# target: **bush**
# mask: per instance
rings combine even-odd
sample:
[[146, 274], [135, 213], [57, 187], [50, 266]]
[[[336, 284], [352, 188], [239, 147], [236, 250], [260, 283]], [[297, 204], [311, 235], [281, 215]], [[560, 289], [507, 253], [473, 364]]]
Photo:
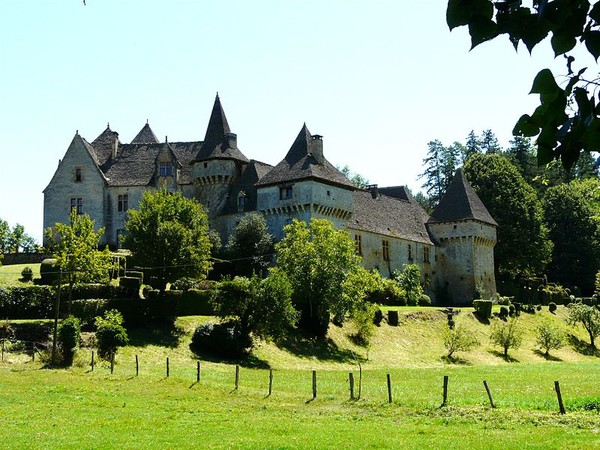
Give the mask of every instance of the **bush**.
[[373, 324], [378, 327], [379, 327], [384, 317], [382, 310], [379, 308], [377, 308], [374, 313], [373, 318]]
[[556, 303], [552, 302], [551, 301], [548, 305], [549, 312], [554, 313], [556, 312], [557, 308], [557, 307]]
[[27, 286], [9, 286], [0, 288], [0, 318], [7, 319], [41, 319], [53, 317], [55, 294], [53, 289], [48, 286], [41, 286], [29, 285]]
[[454, 353], [460, 351], [468, 351], [475, 347], [480, 345], [479, 341], [463, 326], [459, 325], [458, 327], [446, 329], [443, 336], [444, 344], [448, 352], [446, 357], [451, 358]]
[[499, 346], [503, 349], [504, 355], [506, 358], [508, 355], [508, 350], [512, 348], [519, 348], [523, 339], [523, 331], [518, 324], [517, 319], [512, 319], [506, 323], [502, 323], [494, 327], [490, 336], [490, 339], [493, 344]]
[[418, 305], [421, 306], [431, 306], [432, 302], [430, 297], [428, 295], [424, 294], [422, 294], [419, 299]]
[[108, 308], [108, 300], [104, 299], [80, 299], [71, 301], [71, 311], [72, 315], [80, 320], [81, 327], [85, 330], [91, 330], [95, 323], [95, 318], [98, 316], [102, 316]]
[[398, 279], [400, 287], [404, 290], [406, 298], [406, 304], [410, 306], [416, 306], [423, 293], [421, 283], [421, 270], [419, 266], [415, 264], [405, 264], [401, 273], [395, 272], [394, 277]]
[[141, 279], [137, 277], [130, 277], [126, 276], [119, 278], [119, 286], [126, 288], [130, 296], [139, 296], [139, 291], [141, 287]]
[[356, 344], [367, 347], [374, 333], [374, 324], [373, 319], [374, 315], [378, 309], [376, 306], [370, 303], [364, 303], [364, 308], [358, 308], [352, 312], [352, 321], [356, 328], [356, 334], [353, 336]]
[[505, 306], [501, 306], [500, 310], [499, 315], [500, 318], [505, 319], [509, 316], [509, 309]]
[[569, 290], [562, 286], [557, 284], [548, 284], [540, 286], [538, 289], [539, 295], [539, 300], [542, 305], [547, 305], [551, 302], [558, 304], [563, 304], [568, 301], [569, 297]]
[[109, 357], [112, 353], [116, 353], [118, 347], [121, 346], [127, 345], [129, 340], [126, 330], [123, 326], [123, 318], [120, 312], [116, 310], [109, 310], [104, 313], [103, 317], [97, 317], [95, 322], [97, 330], [96, 335], [99, 356], [105, 358]]
[[241, 335], [237, 328], [235, 323], [229, 322], [216, 324], [208, 322], [199, 326], [194, 331], [190, 345], [190, 350], [195, 354], [199, 356], [210, 355], [218, 357], [231, 358], [236, 358], [245, 356], [251, 343]]
[[170, 285], [170, 290], [181, 290], [185, 292], [192, 289], [201, 289], [201, 285], [200, 281], [190, 277], [184, 277], [177, 280]]
[[516, 309], [514, 305], [512, 304], [510, 305], [509, 306], [509, 316], [511, 317], [515, 317], [516, 315]]
[[564, 335], [558, 328], [549, 321], [546, 320], [536, 328], [536, 343], [545, 351], [545, 355], [549, 357], [549, 351], [553, 349], [560, 349], [564, 344]]
[[15, 340], [44, 344], [48, 342], [52, 328], [52, 322], [24, 322], [22, 323], [12, 323], [11, 327], [13, 331], [13, 335]]
[[27, 266], [21, 272], [21, 276], [23, 281], [27, 282], [32, 281], [33, 277], [33, 272], [32, 268]]
[[399, 314], [397, 310], [389, 310], [388, 313], [388, 324], [391, 326], [398, 326], [399, 324]]
[[177, 301], [176, 306], [177, 316], [206, 315], [214, 315], [214, 310], [211, 305], [210, 301], [213, 294], [213, 290], [205, 290], [189, 289], [188, 291], [184, 290], [181, 295], [177, 297]]
[[492, 313], [492, 300], [483, 300], [479, 299], [473, 301], [473, 305], [475, 312], [479, 317], [483, 319], [487, 319], [491, 317]]
[[72, 316], [69, 316], [61, 322], [57, 335], [58, 341], [62, 350], [63, 362], [65, 366], [71, 366], [73, 362], [73, 359], [76, 349], [79, 345], [81, 334], [80, 320]]
[[128, 290], [121, 286], [116, 286], [108, 284], [92, 283], [82, 284], [84, 283], [74, 284], [72, 291], [72, 299], [104, 299], [123, 298], [128, 296]]
[[45, 259], [41, 262], [40, 269], [41, 283], [46, 285], [50, 285], [54, 284], [58, 282], [60, 278], [60, 270], [57, 264], [57, 259], [49, 258]]

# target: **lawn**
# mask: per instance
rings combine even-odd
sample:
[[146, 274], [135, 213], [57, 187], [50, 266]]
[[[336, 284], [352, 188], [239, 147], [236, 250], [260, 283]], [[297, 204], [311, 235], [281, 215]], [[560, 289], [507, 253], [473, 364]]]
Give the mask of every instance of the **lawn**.
[[[491, 325], [479, 322], [466, 310], [457, 318], [483, 342], [479, 349], [462, 354], [458, 364], [449, 364], [442, 358], [444, 351], [438, 334], [445, 324], [445, 314], [434, 308], [418, 311], [404, 310], [398, 328], [383, 324], [378, 328], [370, 350], [355, 346], [348, 337], [352, 329], [332, 326], [328, 340], [321, 342], [297, 337], [279, 345], [261, 343], [250, 358], [241, 362], [239, 388], [235, 391], [235, 364], [201, 360], [201, 382], [196, 382], [197, 361], [187, 347], [194, 327], [210, 317], [180, 317], [176, 329], [131, 330], [131, 344], [118, 352], [113, 375], [105, 361], [90, 371], [91, 348], [80, 350], [72, 370], [43, 370], [39, 359], [32, 363], [27, 357], [10, 355], [0, 365], [0, 409], [3, 419], [0, 435], [3, 448], [332, 448], [600, 448], [600, 384], [596, 381], [600, 365], [598, 357], [571, 345], [555, 352], [549, 361], [536, 352], [532, 328], [546, 318], [584, 340], [584, 332], [564, 325], [565, 307], [552, 316], [548, 311], [519, 318], [527, 331], [524, 345], [504, 361], [486, 339]], [[363, 369], [361, 400], [350, 400], [348, 378], [353, 371], [358, 392], [359, 361]], [[568, 414], [560, 415], [553, 383], [559, 380]], [[449, 376], [448, 406], [441, 408], [443, 375]], [[488, 381], [497, 408], [491, 410], [482, 380]], [[312, 369], [317, 370], [317, 399], [312, 399]], [[387, 373], [391, 379], [393, 402], [388, 404]], [[270, 367], [273, 371], [273, 393], [267, 397]], [[138, 377], [135, 370], [136, 354], [140, 364]], [[170, 373], [165, 375], [168, 356]]]
[[4, 284], [7, 285], [14, 285], [27, 284], [20, 281], [21, 275], [22, 270], [26, 267], [30, 267], [33, 271], [33, 278], [39, 278], [40, 274], [39, 270], [41, 265], [38, 263], [36, 264], [26, 264], [8, 265], [4, 265], [0, 266], [0, 285]]

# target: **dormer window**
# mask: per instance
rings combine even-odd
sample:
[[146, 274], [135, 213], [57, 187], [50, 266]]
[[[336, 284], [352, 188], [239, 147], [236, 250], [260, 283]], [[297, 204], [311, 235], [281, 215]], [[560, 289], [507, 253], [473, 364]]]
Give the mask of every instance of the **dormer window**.
[[293, 195], [293, 188], [290, 186], [286, 186], [284, 187], [280, 187], [280, 200], [292, 199]]
[[245, 206], [245, 201], [246, 199], [245, 194], [244, 192], [240, 192], [238, 196], [237, 203], [238, 211], [240, 212], [244, 210]]
[[159, 176], [162, 177], [173, 176], [174, 174], [174, 164], [171, 162], [159, 162]]
[[75, 168], [75, 172], [74, 174], [75, 178], [75, 182], [81, 182], [82, 180], [82, 169], [80, 168]]

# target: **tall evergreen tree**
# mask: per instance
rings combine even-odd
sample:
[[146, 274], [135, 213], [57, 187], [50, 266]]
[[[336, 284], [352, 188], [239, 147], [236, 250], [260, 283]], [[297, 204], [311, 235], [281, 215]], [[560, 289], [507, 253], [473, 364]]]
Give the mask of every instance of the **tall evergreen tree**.
[[427, 156], [423, 161], [426, 170], [418, 176], [425, 179], [422, 186], [425, 190], [428, 198], [429, 204], [426, 209], [434, 209], [446, 191], [458, 166], [460, 153], [462, 150], [462, 145], [456, 142], [447, 148], [438, 140], [428, 142], [428, 151]]
[[462, 153], [462, 159], [463, 165], [472, 155], [481, 153], [481, 144], [479, 139], [473, 130], [471, 130], [466, 139], [463, 155]]
[[491, 129], [486, 129], [488, 130], [484, 130], [479, 140], [480, 144], [481, 151], [486, 154], [502, 153], [502, 149], [495, 135]]

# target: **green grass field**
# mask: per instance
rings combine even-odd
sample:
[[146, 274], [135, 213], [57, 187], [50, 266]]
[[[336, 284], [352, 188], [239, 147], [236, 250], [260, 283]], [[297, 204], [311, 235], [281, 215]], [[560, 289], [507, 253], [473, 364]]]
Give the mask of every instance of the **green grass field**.
[[[49, 370], [23, 356], [8, 354], [0, 367], [0, 409], [3, 419], [0, 434], [2, 448], [331, 448], [570, 448], [600, 448], [600, 384], [597, 376], [600, 366], [597, 356], [582, 353], [572, 346], [556, 351], [550, 361], [536, 352], [532, 333], [528, 331], [524, 347], [514, 352], [512, 361], [504, 361], [484, 339], [490, 326], [479, 322], [466, 310], [458, 318], [482, 340], [482, 347], [462, 355], [459, 364], [449, 364], [441, 358], [444, 352], [438, 335], [446, 317], [434, 307], [420, 311], [403, 312], [399, 328], [383, 324], [377, 331], [371, 350], [354, 346], [348, 337], [352, 330], [332, 326], [329, 340], [322, 343], [297, 338], [278, 347], [271, 343], [262, 343], [248, 360], [241, 362], [239, 390], [234, 389], [235, 365], [216, 361], [201, 361], [201, 381], [196, 383], [196, 361], [188, 348], [192, 329], [208, 317], [179, 318], [176, 330], [132, 330], [131, 345], [119, 351], [113, 375], [105, 361], [90, 370], [91, 349], [81, 349], [71, 370]], [[351, 370], [359, 384], [358, 360], [364, 369], [361, 400], [350, 400], [348, 380]], [[522, 324], [530, 329], [547, 316], [562, 325], [565, 312], [561, 307], [556, 317], [546, 312], [521, 317]], [[568, 414], [559, 415], [553, 381], [560, 382]], [[449, 405], [441, 408], [443, 375], [449, 375]], [[498, 408], [491, 409], [482, 383], [486, 379]], [[317, 370], [318, 396], [312, 400], [312, 369]], [[386, 376], [391, 374], [393, 403], [388, 403]], [[274, 372], [273, 395], [267, 396], [270, 367]], [[135, 373], [135, 354], [140, 360], [139, 377]], [[170, 376], [166, 378], [166, 357], [170, 363]], [[582, 339], [585, 335], [564, 325]]]
[[39, 264], [26, 264], [8, 265], [4, 265], [0, 266], [0, 285], [4, 284], [7, 285], [16, 285], [25, 284], [20, 281], [21, 275], [22, 270], [26, 267], [32, 268], [34, 278], [39, 278], [40, 274], [39, 270], [41, 265]]

